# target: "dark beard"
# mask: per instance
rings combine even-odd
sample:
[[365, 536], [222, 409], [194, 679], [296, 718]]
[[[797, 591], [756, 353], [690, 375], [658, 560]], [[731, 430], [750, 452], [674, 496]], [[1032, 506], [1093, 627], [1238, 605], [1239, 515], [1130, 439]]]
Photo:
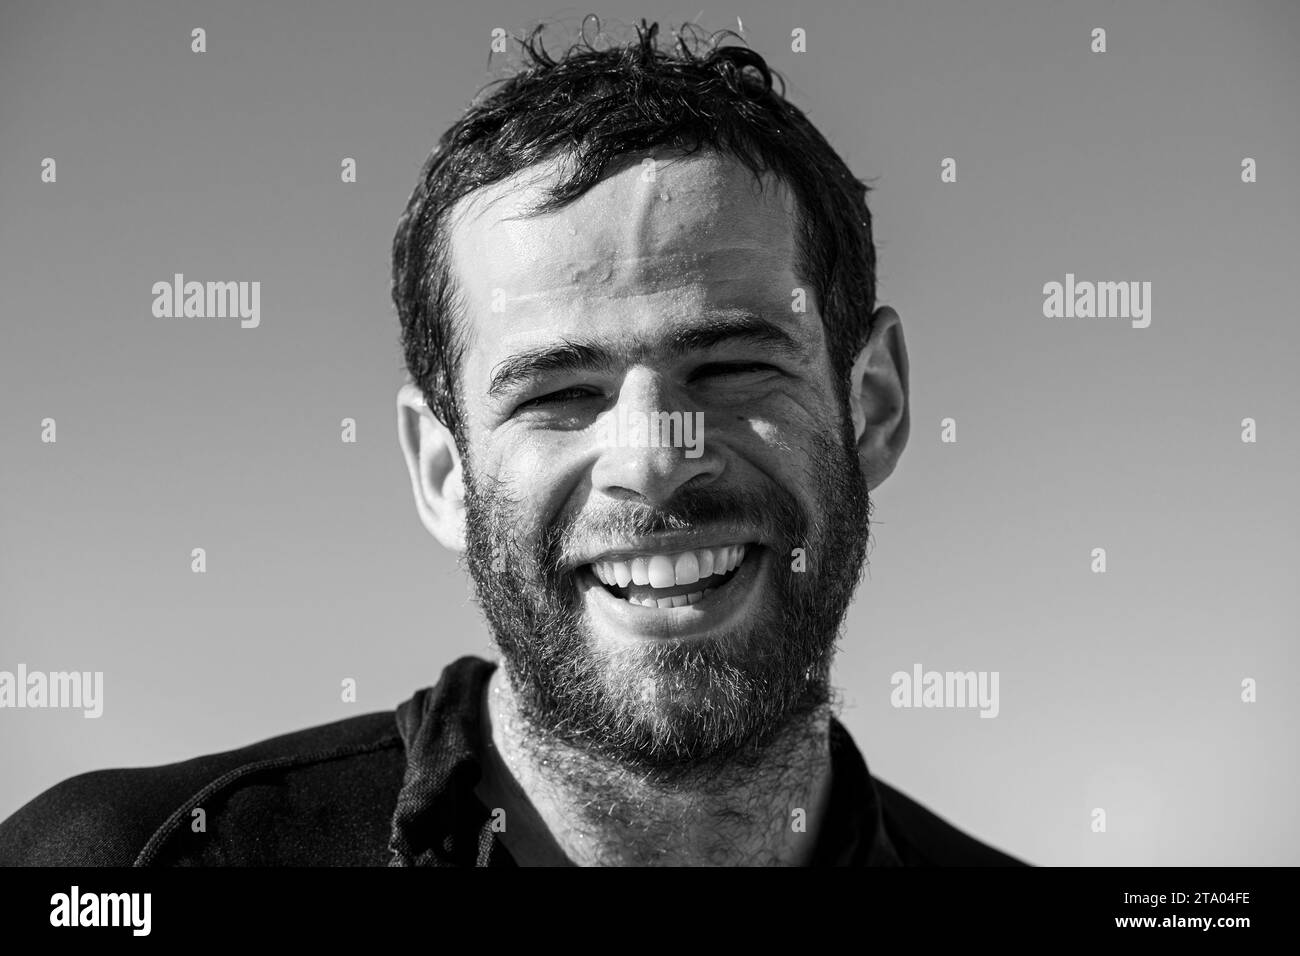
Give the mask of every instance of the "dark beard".
[[[680, 774], [755, 761], [784, 728], [825, 708], [830, 698], [830, 665], [842, 621], [865, 564], [870, 508], [866, 487], [845, 426], [839, 443], [817, 436], [810, 472], [816, 487], [816, 515], [807, 515], [794, 497], [769, 482], [753, 493], [684, 487], [666, 509], [614, 501], [557, 519], [528, 544], [529, 532], [510, 497], [494, 477], [471, 475], [467, 456], [462, 456], [467, 496], [467, 561], [479, 602], [489, 622], [522, 715], [537, 730], [551, 738], [666, 780]], [[729, 629], [706, 639], [649, 641], [627, 645], [599, 641], [584, 628], [575, 570], [565, 567], [566, 543], [588, 536], [607, 541], [716, 522], [736, 521], [755, 527], [767, 548], [749, 553], [745, 561], [767, 557], [753, 629]], [[803, 548], [806, 571], [792, 571], [794, 548]]]

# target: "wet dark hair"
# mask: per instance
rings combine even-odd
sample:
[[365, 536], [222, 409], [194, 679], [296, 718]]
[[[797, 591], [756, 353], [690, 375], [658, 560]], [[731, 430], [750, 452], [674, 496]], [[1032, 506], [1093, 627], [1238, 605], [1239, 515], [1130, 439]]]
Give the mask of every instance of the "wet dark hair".
[[803, 112], [785, 100], [785, 81], [750, 47], [721, 43], [736, 33], [724, 30], [705, 36], [691, 23], [676, 32], [672, 50], [659, 47], [658, 24], [638, 24], [634, 41], [596, 49], [585, 36], [588, 19], [583, 21], [582, 37], [556, 59], [544, 49], [541, 24], [519, 42], [525, 64], [519, 71], [486, 87], [464, 115], [444, 133], [425, 163], [399, 223], [393, 245], [392, 295], [401, 323], [405, 366], [436, 417], [463, 443], [458, 376], [464, 341], [454, 314], [460, 304], [450, 264], [447, 215], [458, 199], [544, 161], [564, 156], [561, 175], [535, 213], [554, 211], [582, 196], [610, 169], [660, 148], [686, 153], [710, 148], [741, 162], [760, 181], [768, 172], [786, 184], [796, 198], [797, 276], [810, 288], [823, 319], [836, 388], [844, 402], [852, 361], [865, 343], [875, 305], [875, 256], [865, 184], [857, 179]]

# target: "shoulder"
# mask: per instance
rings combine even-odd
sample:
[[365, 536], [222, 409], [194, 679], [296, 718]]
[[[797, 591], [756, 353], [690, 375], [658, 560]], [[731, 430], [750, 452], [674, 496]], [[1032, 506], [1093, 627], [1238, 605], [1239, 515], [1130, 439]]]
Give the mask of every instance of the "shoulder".
[[873, 778], [880, 802], [885, 828], [903, 864], [909, 866], [1024, 866], [1028, 864], [982, 842], [958, 829], [905, 794], [877, 778]]
[[404, 749], [392, 711], [367, 714], [270, 738], [241, 748], [156, 767], [96, 771], [75, 776], [48, 789], [0, 824], [0, 866], [122, 866], [160, 864], [359, 863], [357, 847], [385, 846], [388, 823], [404, 771]]

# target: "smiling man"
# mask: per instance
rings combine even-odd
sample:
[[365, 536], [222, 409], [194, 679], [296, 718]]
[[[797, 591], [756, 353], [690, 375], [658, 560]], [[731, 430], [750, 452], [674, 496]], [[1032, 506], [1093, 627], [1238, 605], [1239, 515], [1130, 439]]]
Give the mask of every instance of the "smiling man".
[[[835, 644], [865, 561], [871, 491], [892, 473], [908, 438], [908, 365], [902, 330], [895, 311], [877, 305], [867, 192], [803, 114], [773, 89], [771, 70], [750, 49], [684, 40], [668, 51], [645, 22], [628, 45], [547, 56], [534, 34], [524, 45], [527, 67], [478, 102], [443, 137], [424, 167], [394, 240], [394, 293], [411, 381], [398, 394], [399, 435], [421, 521], [443, 545], [464, 555], [501, 662], [462, 658], [393, 713], [367, 715], [169, 767], [84, 775], [48, 791], [0, 828], [15, 862], [465, 865], [1002, 865], [1018, 862], [966, 835], [872, 776], [831, 706], [830, 673]], [[201, 806], [208, 826], [200, 833], [188, 821]]]

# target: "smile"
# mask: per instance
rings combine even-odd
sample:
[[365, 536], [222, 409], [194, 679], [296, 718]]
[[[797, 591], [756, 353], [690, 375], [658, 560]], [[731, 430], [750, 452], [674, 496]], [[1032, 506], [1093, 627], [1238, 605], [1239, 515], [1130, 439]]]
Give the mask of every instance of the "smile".
[[703, 599], [705, 595], [728, 583], [744, 560], [746, 551], [745, 543], [726, 546], [691, 550], [667, 554], [653, 554], [598, 561], [589, 565], [594, 575], [611, 594], [636, 605], [664, 609], [694, 605]]
[[766, 591], [759, 582], [769, 559], [766, 548], [751, 540], [719, 543], [690, 549], [674, 549], [667, 542], [644, 550], [631, 549], [603, 554], [578, 568], [579, 589], [590, 614], [602, 631], [625, 640], [698, 638], [717, 633], [719, 628], [735, 626], [742, 618], [754, 614]]

